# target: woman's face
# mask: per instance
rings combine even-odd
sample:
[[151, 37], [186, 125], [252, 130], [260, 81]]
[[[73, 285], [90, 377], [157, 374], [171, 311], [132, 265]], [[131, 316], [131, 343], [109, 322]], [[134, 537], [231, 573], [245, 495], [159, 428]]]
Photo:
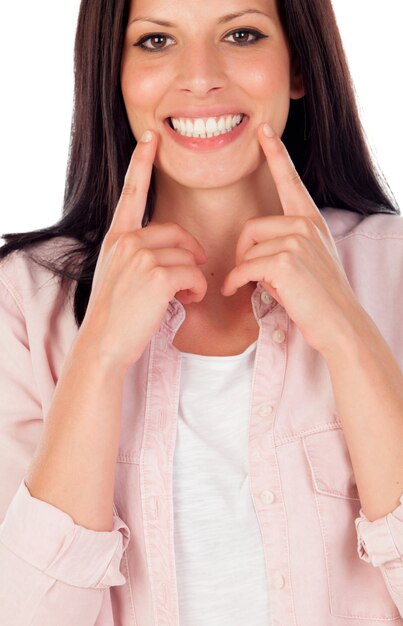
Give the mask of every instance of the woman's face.
[[[260, 122], [268, 121], [281, 136], [288, 117], [290, 98], [300, 98], [305, 94], [300, 80], [291, 69], [288, 45], [279, 20], [275, 0], [132, 0], [121, 66], [121, 86], [132, 131], [137, 141], [145, 129], [154, 129], [160, 135], [155, 164], [157, 169], [183, 185], [202, 188], [228, 185], [254, 172], [265, 160], [256, 132]], [[211, 138], [197, 138], [181, 135], [171, 127], [172, 120], [177, 127], [182, 119], [186, 134], [211, 133]], [[237, 113], [244, 116], [238, 128], [231, 130], [240, 119]], [[205, 122], [194, 125], [195, 118], [199, 118]]]

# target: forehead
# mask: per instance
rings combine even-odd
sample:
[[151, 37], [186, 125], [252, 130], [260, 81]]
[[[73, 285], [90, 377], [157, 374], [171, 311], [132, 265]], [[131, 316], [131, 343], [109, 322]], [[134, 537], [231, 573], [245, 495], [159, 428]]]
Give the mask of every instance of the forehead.
[[277, 20], [278, 16], [276, 0], [164, 0], [130, 0], [130, 17], [137, 16], [153, 18], [161, 17], [168, 21], [170, 16], [175, 17], [183, 16], [183, 18], [193, 16], [197, 19], [208, 20], [218, 20], [223, 16], [229, 15], [233, 13], [256, 10], [264, 13]]

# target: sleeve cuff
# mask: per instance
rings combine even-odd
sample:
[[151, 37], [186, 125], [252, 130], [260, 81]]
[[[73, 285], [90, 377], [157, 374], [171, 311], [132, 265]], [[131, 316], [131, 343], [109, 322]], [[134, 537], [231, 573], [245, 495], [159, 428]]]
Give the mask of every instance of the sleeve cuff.
[[126, 579], [120, 572], [120, 564], [122, 556], [130, 539], [130, 531], [127, 525], [113, 512], [114, 525], [112, 531], [95, 531], [75, 524], [71, 516], [52, 505], [32, 496], [23, 480], [10, 504], [3, 522], [0, 526], [0, 541], [12, 552], [33, 566], [55, 579], [77, 587], [102, 589], [125, 584]]
[[401, 559], [403, 555], [403, 493], [400, 498], [400, 504], [394, 511], [379, 519], [370, 522], [360, 508], [360, 518], [355, 519], [355, 524], [357, 532], [358, 543], [357, 550], [360, 558], [376, 567], [397, 559]]

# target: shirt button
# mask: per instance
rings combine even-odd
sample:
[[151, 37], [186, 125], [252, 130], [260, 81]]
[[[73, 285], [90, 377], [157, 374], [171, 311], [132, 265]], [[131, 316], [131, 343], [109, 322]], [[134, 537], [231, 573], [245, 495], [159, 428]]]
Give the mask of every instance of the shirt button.
[[273, 333], [272, 338], [275, 342], [280, 344], [281, 343], [285, 340], [285, 334], [283, 330], [279, 329], [278, 329]]
[[265, 304], [270, 304], [273, 300], [272, 296], [266, 291], [263, 291], [261, 294], [261, 301]]
[[276, 573], [273, 577], [272, 582], [274, 588], [276, 589], [280, 589], [284, 587], [285, 582], [284, 578], [280, 573]]
[[275, 497], [273, 493], [273, 492], [267, 490], [262, 492], [260, 497], [261, 497], [262, 502], [266, 504], [270, 504], [274, 502]]
[[259, 411], [259, 415], [262, 417], [266, 417], [270, 415], [273, 411], [273, 406], [268, 404], [264, 404], [260, 406]]

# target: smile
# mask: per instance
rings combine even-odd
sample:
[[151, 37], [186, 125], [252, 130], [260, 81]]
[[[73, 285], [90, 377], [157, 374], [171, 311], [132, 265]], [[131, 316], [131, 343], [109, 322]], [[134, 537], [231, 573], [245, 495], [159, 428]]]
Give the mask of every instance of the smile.
[[241, 113], [234, 115], [230, 114], [217, 117], [201, 118], [169, 118], [170, 126], [179, 134], [186, 137], [203, 138], [209, 138], [229, 133], [241, 123], [245, 115]]
[[248, 114], [228, 114], [216, 117], [200, 118], [187, 118], [183, 117], [177, 118], [166, 118], [164, 122], [164, 126], [169, 137], [179, 146], [188, 150], [204, 153], [223, 149], [237, 142], [246, 130], [250, 119]]

